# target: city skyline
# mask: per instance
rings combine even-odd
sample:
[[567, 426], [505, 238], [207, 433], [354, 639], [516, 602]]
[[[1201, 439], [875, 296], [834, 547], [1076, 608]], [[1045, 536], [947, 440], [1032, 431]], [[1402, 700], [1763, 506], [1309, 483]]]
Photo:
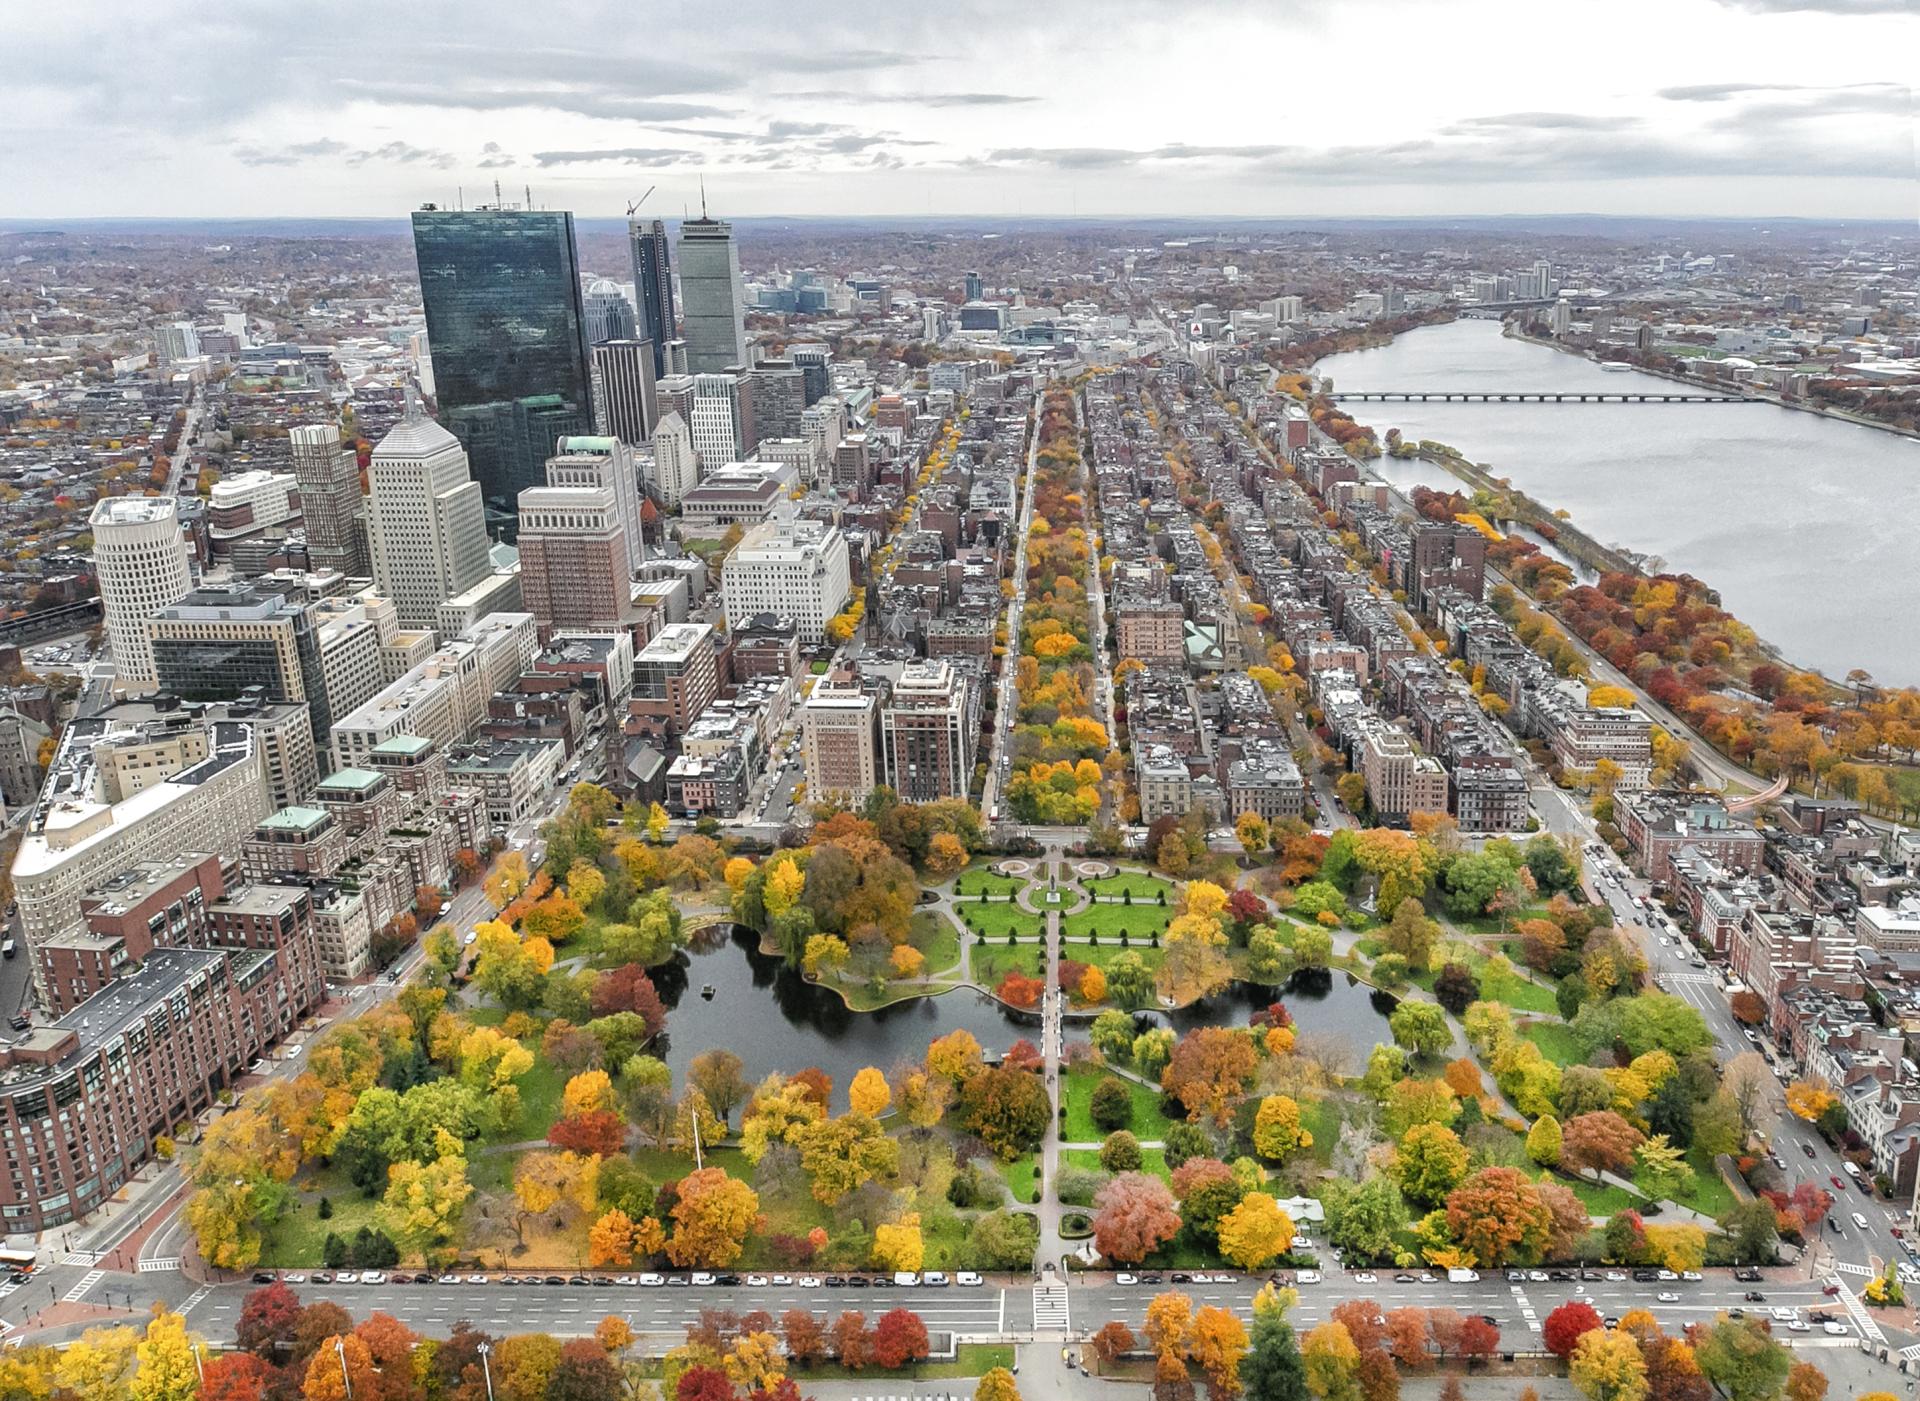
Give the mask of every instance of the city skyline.
[[[470, 7], [458, 42], [410, 11], [379, 13], [380, 39], [344, 68], [266, 11], [227, 19], [212, 33], [181, 8], [158, 4], [104, 35], [68, 15], [0, 18], [10, 48], [37, 56], [21, 77], [14, 149], [34, 153], [9, 173], [14, 200], [0, 218], [374, 215], [485, 197], [494, 182], [586, 217], [612, 217], [653, 184], [649, 214], [698, 210], [701, 178], [722, 217], [839, 215], [1214, 216], [1531, 214], [1911, 216], [1914, 164], [1911, 86], [1890, 55], [1912, 51], [1920, 22], [1901, 0], [1689, 0], [1539, 8], [1500, 0], [1428, 8], [1390, 0], [1335, 7], [1321, 0], [1167, 14], [1140, 4], [1068, 5], [1039, 14], [995, 0], [974, 0], [947, 21], [887, 10], [745, 4], [722, 32], [692, 9], [662, 8], [642, 33], [612, 8], [575, 6], [565, 27], [498, 7]], [[138, 65], [181, 75], [131, 121], [100, 85]], [[216, 75], [248, 71], [244, 90]], [[201, 63], [210, 42], [223, 65]]]

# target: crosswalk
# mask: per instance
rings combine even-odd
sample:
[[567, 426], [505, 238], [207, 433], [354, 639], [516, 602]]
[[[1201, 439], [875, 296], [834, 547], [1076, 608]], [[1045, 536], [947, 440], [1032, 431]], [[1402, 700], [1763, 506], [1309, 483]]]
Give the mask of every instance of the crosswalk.
[[182, 1266], [182, 1257], [160, 1257], [162, 1258], [143, 1259], [136, 1264], [138, 1273], [177, 1272]]
[[212, 1289], [208, 1287], [202, 1287], [187, 1298], [177, 1311], [183, 1317], [189, 1313], [212, 1293]]
[[1832, 1267], [1836, 1271], [1866, 1277], [1874, 1277], [1878, 1272], [1869, 1266], [1845, 1261], [1834, 1261]]
[[1542, 1331], [1542, 1324], [1535, 1309], [1528, 1298], [1523, 1288], [1514, 1284], [1510, 1288], [1519, 1312], [1530, 1331], [1537, 1332]]
[[1875, 1343], [1885, 1347], [1887, 1343], [1886, 1336], [1870, 1312], [1856, 1295], [1836, 1278], [1834, 1282], [1839, 1288], [1839, 1296], [1861, 1334]]
[[104, 1269], [95, 1268], [91, 1270], [62, 1297], [68, 1302], [76, 1302], [83, 1298], [107, 1273]]
[[101, 1257], [101, 1252], [80, 1251], [71, 1251], [60, 1262], [64, 1265], [90, 1268], [98, 1264]]
[[1068, 1288], [1063, 1284], [1043, 1284], [1034, 1286], [1032, 1291], [1033, 1301], [1034, 1324], [1036, 1332], [1045, 1331], [1066, 1331], [1070, 1329]]
[[24, 1286], [26, 1281], [8, 1282], [0, 1285], [0, 1299], [4, 1299]]

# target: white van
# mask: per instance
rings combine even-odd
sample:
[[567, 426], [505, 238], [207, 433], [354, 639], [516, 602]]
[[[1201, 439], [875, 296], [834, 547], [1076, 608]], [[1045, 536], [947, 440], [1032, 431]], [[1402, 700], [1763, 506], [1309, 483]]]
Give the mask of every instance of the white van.
[[1862, 1179], [1862, 1171], [1858, 1164], [1851, 1161], [1845, 1161], [1842, 1165], [1843, 1171], [1856, 1182]]
[[1854, 1212], [1850, 1217], [1857, 1228], [1864, 1232], [1868, 1229], [1869, 1225], [1867, 1218], [1862, 1213]]
[[1481, 1278], [1476, 1270], [1461, 1268], [1450, 1268], [1447, 1273], [1449, 1283], [1463, 1283], [1478, 1282]]

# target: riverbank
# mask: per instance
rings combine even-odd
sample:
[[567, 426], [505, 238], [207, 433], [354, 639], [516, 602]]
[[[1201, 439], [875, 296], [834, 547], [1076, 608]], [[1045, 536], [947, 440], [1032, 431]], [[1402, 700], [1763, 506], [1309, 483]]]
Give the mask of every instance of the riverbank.
[[[1556, 549], [1570, 524], [1598, 548], [1583, 548], [1586, 566], [1601, 573], [1684, 574], [1708, 582], [1717, 605], [1767, 641], [1768, 656], [1835, 679], [1861, 668], [1891, 687], [1920, 684], [1920, 659], [1898, 643], [1905, 620], [1920, 609], [1920, 580], [1908, 567], [1911, 520], [1920, 519], [1920, 476], [1910, 443], [1823, 415], [1782, 415], [1771, 402], [1756, 400], [1694, 411], [1683, 405], [1397, 403], [1372, 409], [1374, 431], [1400, 430], [1406, 455], [1368, 464], [1403, 491], [1420, 481], [1445, 490], [1452, 483], [1420, 474], [1437, 465], [1466, 492], [1491, 489], [1532, 502], [1516, 519], [1551, 526]], [[1316, 367], [1346, 391], [1456, 389], [1465, 377], [1481, 390], [1573, 393], [1634, 388], [1633, 375], [1606, 374], [1581, 354], [1546, 355], [1528, 338], [1503, 336], [1491, 323], [1462, 322], [1407, 334], [1386, 347], [1333, 357]]]
[[[1911, 430], [1853, 413], [1847, 410], [1790, 397], [1763, 386], [1747, 384], [1739, 386], [1741, 392], [1755, 401], [1888, 433], [1920, 442], [1920, 430]], [[1599, 351], [1533, 335], [1511, 322], [1503, 322], [1503, 335], [1509, 339], [1553, 350], [1597, 365], [1606, 363]], [[1705, 386], [1724, 387], [1705, 379], [1665, 368], [1633, 362], [1635, 371], [1694, 388]]]

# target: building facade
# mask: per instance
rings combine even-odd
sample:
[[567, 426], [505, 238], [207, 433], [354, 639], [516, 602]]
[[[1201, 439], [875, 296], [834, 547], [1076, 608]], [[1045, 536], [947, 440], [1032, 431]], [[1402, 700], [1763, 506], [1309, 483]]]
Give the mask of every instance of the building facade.
[[146, 624], [153, 613], [185, 596], [192, 584], [189, 551], [180, 527], [175, 500], [163, 497], [110, 497], [97, 502], [89, 518], [105, 629], [120, 684], [129, 691], [152, 691], [157, 683]]
[[494, 207], [469, 210], [422, 209], [413, 215], [414, 242], [441, 419], [466, 448], [484, 497], [509, 504], [523, 487], [537, 485], [557, 432], [582, 432], [591, 409], [589, 365], [582, 292], [572, 216], [569, 212]]

